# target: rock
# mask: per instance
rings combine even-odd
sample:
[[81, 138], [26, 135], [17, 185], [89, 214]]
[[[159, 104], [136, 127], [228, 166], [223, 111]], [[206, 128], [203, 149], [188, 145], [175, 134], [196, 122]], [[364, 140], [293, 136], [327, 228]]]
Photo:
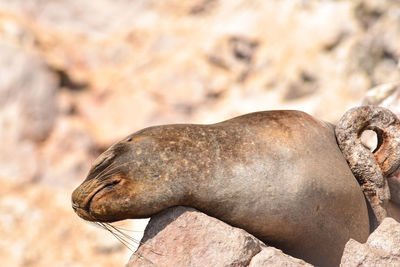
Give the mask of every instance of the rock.
[[390, 110], [400, 117], [400, 82], [393, 82], [391, 83], [385, 83], [374, 87], [369, 90], [364, 97], [361, 102], [362, 105], [376, 105], [381, 106]]
[[[188, 207], [173, 207], [153, 216], [147, 227], [139, 248], [130, 258], [127, 267], [146, 266], [247, 266], [251, 267], [270, 266], [313, 266], [300, 259], [294, 258], [273, 247], [267, 247], [260, 241], [243, 230], [229, 226], [223, 222]], [[382, 223], [369, 237], [366, 243], [362, 244], [352, 239], [346, 244], [340, 266], [400, 266], [400, 223], [391, 218], [386, 218]]]
[[346, 244], [340, 266], [400, 266], [400, 223], [391, 218], [386, 218], [381, 224], [370, 236], [365, 244], [361, 244], [357, 241], [351, 240]]
[[192, 208], [184, 207], [175, 207], [164, 211], [152, 217], [147, 227], [139, 249], [133, 254], [127, 266], [129, 267], [140, 266], [249, 266], [255, 267], [258, 266], [269, 266], [274, 263], [285, 264], [285, 266], [312, 266], [303, 261], [292, 257], [285, 254], [281, 251], [271, 247], [267, 247], [260, 241], [243, 230], [230, 226], [225, 223], [214, 218], [206, 215]]
[[298, 267], [302, 267], [300, 266], [309, 267], [314, 266], [304, 261], [290, 256], [283, 253], [282, 251], [272, 247], [267, 247], [262, 249], [263, 250], [253, 257], [248, 267], [260, 267], [275, 266]]
[[0, 125], [3, 126], [0, 135], [2, 140], [12, 141], [29, 140], [36, 142], [44, 140], [49, 134], [52, 129], [56, 115], [56, 111], [55, 98], [57, 90], [57, 81], [55, 76], [50, 72], [45, 63], [36, 53], [27, 53], [22, 50], [0, 41], [0, 70], [1, 74], [0, 79]]
[[[400, 117], [400, 82], [393, 82], [379, 85], [369, 90], [361, 102], [361, 105], [374, 105], [383, 107], [389, 109], [399, 117]], [[387, 208], [389, 216], [394, 218], [400, 221], [400, 170], [397, 170], [387, 178], [389, 183], [391, 197], [391, 201], [388, 203]], [[377, 146], [378, 142], [376, 133], [370, 130], [366, 130], [368, 131], [364, 131], [361, 137], [362, 142], [373, 151]]]
[[381, 224], [370, 236], [367, 241], [367, 245], [372, 248], [377, 250], [381, 250], [388, 254], [393, 256], [398, 257], [400, 261], [400, 223], [391, 218], [386, 218]]
[[388, 178], [389, 184], [390, 186], [391, 200], [399, 205], [400, 205], [400, 170], [398, 170], [392, 175]]
[[126, 267], [141, 266], [236, 266], [248, 266], [252, 267], [263, 266], [269, 266], [277, 264], [287, 266], [313, 266], [301, 260], [294, 258], [273, 247], [267, 247], [260, 241], [243, 230], [230, 226], [219, 220], [208, 216], [192, 208], [184, 207], [176, 207], [164, 211], [152, 218], [147, 227], [139, 249], [132, 256]]
[[253, 256], [260, 252], [263, 246], [262, 242], [258, 240], [243, 230], [232, 227], [214, 218], [208, 216], [191, 208], [179, 207], [175, 207], [164, 211], [157, 215], [152, 217], [146, 229], [141, 245], [135, 254], [133, 254], [127, 266], [131, 267], [138, 266], [243, 266], [247, 266]]
[[100, 149], [96, 143], [87, 126], [75, 116], [60, 116], [57, 120], [51, 135], [43, 144], [40, 149], [41, 154], [40, 161], [40, 170], [38, 180], [41, 183], [55, 187], [64, 188], [71, 186], [75, 182], [79, 181], [86, 176], [91, 164], [98, 155]]
[[48, 69], [43, 61], [36, 53], [29, 53], [0, 41], [0, 140], [2, 140], [2, 148], [0, 151], [0, 177], [16, 180], [25, 181], [30, 181], [36, 178], [38, 174], [39, 165], [38, 156], [38, 143], [46, 139], [49, 135], [53, 127], [56, 116], [55, 96], [57, 91], [57, 80]]
[[398, 81], [400, 78], [400, 70], [398, 66], [398, 60], [400, 55], [400, 51], [397, 44], [400, 40], [400, 27], [397, 22], [400, 17], [400, 7], [397, 3], [386, 1], [366, 0], [368, 1], [355, 1], [354, 12], [356, 19], [362, 27], [366, 30], [367, 34], [364, 34], [357, 39], [352, 47], [348, 63], [351, 69], [356, 68], [364, 73], [369, 81], [369, 87], [375, 86], [379, 84]]

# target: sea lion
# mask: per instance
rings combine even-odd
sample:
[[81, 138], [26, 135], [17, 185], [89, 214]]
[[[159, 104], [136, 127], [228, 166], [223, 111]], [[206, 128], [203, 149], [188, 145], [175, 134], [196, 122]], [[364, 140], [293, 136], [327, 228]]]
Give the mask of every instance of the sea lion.
[[222, 122], [209, 125], [181, 124], [158, 126], [143, 129], [114, 144], [95, 161], [86, 179], [72, 194], [72, 205], [76, 213], [85, 220], [105, 222], [111, 222], [131, 218], [142, 218], [150, 216], [172, 206], [190, 206], [239, 228], [244, 229], [268, 244], [278, 248], [289, 254], [317, 265], [328, 266], [338, 265], [345, 243], [351, 238], [364, 243], [369, 235], [369, 221], [366, 202], [362, 191], [337, 144], [333, 125], [316, 119], [304, 112], [283, 110], [251, 113]]

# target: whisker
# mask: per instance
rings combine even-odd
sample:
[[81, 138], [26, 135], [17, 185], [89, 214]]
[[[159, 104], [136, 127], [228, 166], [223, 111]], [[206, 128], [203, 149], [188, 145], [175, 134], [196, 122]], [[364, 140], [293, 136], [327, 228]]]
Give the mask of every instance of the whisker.
[[[154, 265], [154, 263], [150, 260], [140, 254], [137, 250], [134, 245], [130, 243], [132, 241], [137, 244], [142, 244], [142, 245], [147, 247], [149, 245], [147, 245], [142, 242], [138, 241], [122, 231], [117, 227], [110, 224], [97, 221], [96, 222], [96, 218], [89, 214], [88, 214], [94, 221], [84, 221], [88, 222], [96, 227], [101, 228], [111, 233], [117, 240], [137, 257], [144, 260], [149, 262], [150, 264]], [[163, 255], [159, 253], [158, 253], [151, 249], [150, 250], [154, 253], [159, 255]]]
[[145, 232], [142, 230], [133, 230], [127, 229], [119, 226], [111, 225], [114, 227], [122, 231], [138, 233], [141, 232]]
[[[99, 222], [93, 221], [89, 221], [90, 224], [98, 228], [100, 228], [109, 232], [120, 242], [132, 252], [135, 253], [135, 246], [125, 239], [127, 237], [123, 237], [119, 234], [114, 233], [109, 227], [107, 227], [108, 224]], [[88, 222], [87, 220], [86, 222]]]
[[106, 224], [114, 230], [116, 231], [123, 236], [137, 244], [141, 244], [139, 243], [141, 242], [136, 239], [130, 236], [122, 231], [116, 227], [110, 224], [106, 223], [104, 224]]
[[[99, 222], [100, 225], [104, 227], [104, 229], [105, 229], [114, 235], [117, 239], [118, 240], [132, 252], [133, 252], [133, 255], [135, 255], [141, 259], [145, 260], [151, 263], [151, 264], [155, 264], [152, 261], [144, 257], [139, 253], [136, 251], [134, 251], [129, 247], [130, 243], [121, 236], [111, 230], [112, 229], [114, 229], [115, 228], [111, 225], [107, 223], [103, 223]], [[111, 228], [111, 229], [107, 227], [108, 226], [112, 227]]]
[[97, 228], [105, 230], [103, 229], [105, 228], [101, 226], [101, 224], [100, 226], [98, 222], [85, 221], [88, 222], [89, 222], [89, 223]]
[[122, 171], [115, 171], [117, 172], [113, 172], [107, 173], [102, 176], [98, 178], [98, 181], [99, 183], [104, 181], [111, 176], [118, 174], [122, 173], [120, 172]]
[[[106, 227], [110, 224], [100, 222], [98, 221], [92, 221], [91, 224], [99, 228], [101, 228], [109, 232], [119, 241], [132, 252], [134, 252], [134, 248], [135, 246], [125, 239], [118, 234], [114, 233], [109, 227]], [[92, 215], [88, 215], [93, 219], [96, 220]]]
[[99, 173], [97, 174], [95, 178], [103, 173], [116, 164], [116, 163], [117, 162], [113, 161], [108, 165]]
[[105, 180], [109, 177], [114, 175], [122, 173], [122, 172], [120, 169], [119, 171], [117, 167], [114, 168], [104, 173], [100, 176], [96, 176], [97, 181], [100, 182]]
[[127, 248], [132, 252], [135, 253], [135, 251], [131, 247], [132, 245], [127, 241], [119, 235], [114, 233], [114, 232], [105, 225], [103, 223], [99, 223], [99, 224], [104, 227], [103, 228], [109, 232], [118, 240]]
[[96, 176], [95, 178], [99, 177], [99, 176], [104, 174], [105, 176], [105, 174], [104, 170], [105, 172], [107, 169], [107, 174], [112, 172], [117, 169], [119, 169], [119, 168], [128, 164], [129, 164], [135, 160], [133, 159], [130, 160], [125, 162], [121, 164], [116, 165], [114, 168], [109, 169], [110, 167], [115, 165], [116, 163], [115, 161], [111, 162], [111, 164], [105, 168], [102, 172], [97, 175]]
[[105, 173], [112, 167], [117, 163], [114, 161], [113, 161], [107, 166], [105, 167], [107, 168], [105, 168], [92, 179], [96, 179], [101, 176]]
[[[156, 251], [150, 246], [141, 241], [136, 239], [125, 232], [125, 231], [130, 232], [142, 232], [140, 231], [135, 231], [126, 229], [112, 225], [108, 223], [99, 222], [97, 219], [90, 215], [94, 221], [94, 225], [103, 229], [109, 232], [124, 246], [140, 259], [144, 259], [152, 264], [155, 264], [145, 257], [142, 256], [137, 250], [137, 245], [142, 246], [147, 249], [149, 249], [152, 253], [163, 256], [163, 254]], [[129, 164], [135, 160], [133, 159], [125, 162], [121, 164], [113, 161], [96, 175], [92, 180], [100, 183], [112, 176], [122, 173], [121, 168], [122, 167]]]
[[[137, 250], [135, 251], [132, 249], [133, 245], [129, 242], [132, 241], [145, 247], [150, 247], [148, 248], [152, 253], [163, 256], [164, 255], [160, 253], [155, 251], [148, 245], [131, 237], [125, 233], [118, 229], [119, 228], [108, 223], [98, 222], [94, 221], [96, 222], [93, 222], [96, 226], [104, 229], [109, 232], [120, 242], [132, 252], [141, 259], [148, 261], [152, 264], [154, 264], [152, 261], [142, 256]], [[117, 231], [118, 232], [114, 232], [113, 230]]]
[[125, 237], [130, 240], [142, 246], [147, 248], [148, 249], [153, 253], [161, 256], [165, 256], [163, 254], [156, 251], [151, 248], [152, 247], [148, 245], [143, 242], [140, 241], [130, 236], [122, 231], [123, 230], [118, 227], [112, 225], [108, 223], [104, 223], [106, 224]]

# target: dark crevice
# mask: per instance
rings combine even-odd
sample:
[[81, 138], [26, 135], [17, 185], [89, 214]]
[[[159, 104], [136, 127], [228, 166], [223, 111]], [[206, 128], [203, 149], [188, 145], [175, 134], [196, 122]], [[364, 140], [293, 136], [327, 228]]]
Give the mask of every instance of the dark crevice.
[[382, 57], [383, 59], [393, 61], [395, 63], [397, 63], [398, 57], [393, 52], [388, 50], [389, 49], [384, 48], [383, 50]]
[[316, 81], [316, 78], [314, 76], [307, 72], [303, 71], [300, 73], [300, 77], [302, 81], [302, 82], [307, 83], [312, 83]]
[[217, 2], [216, 0], [204, 0], [199, 3], [195, 5], [190, 9], [189, 14], [192, 15], [203, 15], [208, 13], [216, 6]]
[[209, 92], [206, 94], [206, 98], [209, 100], [216, 100], [220, 98], [224, 95], [225, 91], [224, 90], [220, 90], [222, 91]]
[[178, 112], [185, 114], [186, 116], [190, 116], [191, 115], [195, 112], [197, 108], [194, 104], [178, 103], [174, 105], [175, 110]]
[[237, 36], [235, 37], [231, 37], [229, 41], [232, 48], [233, 57], [240, 61], [243, 61], [248, 63], [252, 61], [253, 56], [258, 46], [258, 42], [254, 41], [248, 40], [242, 37]]
[[211, 55], [207, 57], [207, 58], [209, 62], [210, 63], [215, 66], [225, 70], [229, 70], [230, 68], [228, 64], [226, 63], [224, 59], [216, 55]]
[[71, 90], [80, 90], [84, 89], [88, 87], [88, 85], [86, 82], [82, 82], [74, 81], [70, 76], [65, 70], [58, 69], [54, 69], [54, 71], [57, 75], [59, 78], [59, 87], [62, 88], [67, 88]]
[[284, 96], [284, 99], [290, 101], [290, 100], [294, 100], [310, 95], [318, 90], [318, 81], [317, 77], [312, 74], [304, 70], [299, 73], [299, 78], [295, 81], [290, 83]]
[[329, 52], [333, 51], [336, 48], [344, 41], [349, 34], [348, 33], [343, 31], [344, 32], [340, 32], [333, 41], [325, 45], [323, 48], [324, 51]]
[[381, 10], [376, 7], [368, 6], [368, 4], [361, 2], [361, 3], [357, 5], [354, 12], [355, 12], [355, 16], [357, 20], [364, 29], [366, 30], [372, 26], [383, 14], [385, 10]]

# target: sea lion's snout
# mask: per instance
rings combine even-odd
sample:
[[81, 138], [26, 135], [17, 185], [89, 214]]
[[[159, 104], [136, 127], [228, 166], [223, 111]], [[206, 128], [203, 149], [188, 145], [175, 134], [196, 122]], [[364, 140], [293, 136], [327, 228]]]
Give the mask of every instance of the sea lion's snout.
[[89, 221], [95, 221], [85, 209], [81, 208], [77, 205], [74, 203], [72, 203], [72, 207], [76, 214], [83, 219]]
[[79, 207], [72, 199], [72, 207], [75, 212], [76, 212]]
[[[111, 203], [113, 200], [113, 196], [111, 193], [116, 185], [120, 183], [122, 179], [122, 173], [115, 168], [114, 164], [118, 165], [118, 160], [114, 151], [115, 147], [113, 146], [98, 157], [93, 164], [86, 178], [81, 185], [80, 185], [72, 192], [72, 207], [76, 214], [87, 221], [103, 221], [108, 219], [106, 218], [100, 218], [97, 216], [109, 212], [109, 207], [105, 203], [104, 198], [108, 198]], [[97, 202], [98, 201], [102, 203], [100, 206]]]
[[74, 211], [78, 216], [86, 220], [93, 221], [93, 220], [88, 211], [89, 206], [87, 205], [88, 201], [86, 199], [88, 198], [89, 194], [85, 193], [83, 189], [82, 188], [83, 184], [76, 188], [72, 194], [71, 204]]
[[[172, 176], [185, 177], [189, 166], [177, 164], [182, 161], [180, 155], [175, 152], [184, 149], [183, 143], [174, 138], [164, 147], [164, 142], [157, 136], [148, 136], [142, 133], [136, 133], [113, 145], [96, 159], [85, 180], [72, 194], [72, 207], [79, 217], [89, 221], [110, 222], [131, 218], [146, 218], [169, 207], [187, 203], [183, 201], [188, 199], [186, 186], [176, 186], [177, 181]], [[151, 134], [152, 128], [148, 128]], [[186, 159], [186, 164], [190, 163]]]
[[[122, 191], [121, 188], [115, 188], [122, 180], [121, 176], [116, 175], [104, 181], [93, 179], [86, 180], [77, 188], [76, 188], [72, 194], [72, 207], [79, 217], [89, 221], [109, 221], [111, 220], [108, 215], [113, 213], [112, 211], [114, 207], [113, 200], [117, 204], [119, 201], [118, 196], [119, 194], [113, 191]], [[91, 175], [89, 173], [88, 177]]]
[[75, 203], [73, 199], [72, 202], [72, 208], [77, 215], [82, 218], [86, 220], [92, 221], [91, 218], [91, 217], [87, 211], [79, 206], [79, 204]]

